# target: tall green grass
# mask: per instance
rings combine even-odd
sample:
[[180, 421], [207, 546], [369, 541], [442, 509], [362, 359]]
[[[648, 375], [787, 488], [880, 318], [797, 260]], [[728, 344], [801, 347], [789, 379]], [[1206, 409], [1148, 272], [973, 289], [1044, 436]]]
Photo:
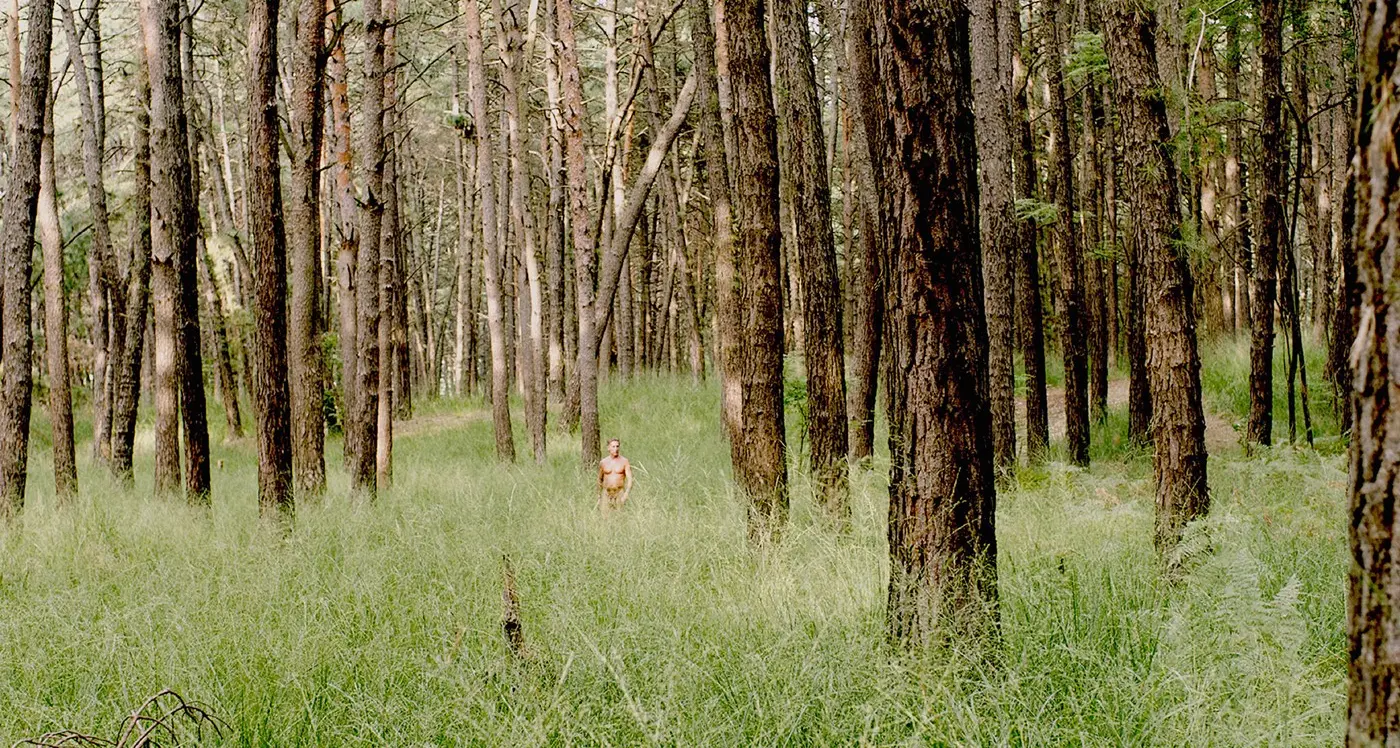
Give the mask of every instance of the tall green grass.
[[[551, 429], [550, 463], [497, 466], [484, 405], [467, 400], [423, 409], [422, 427], [396, 444], [395, 488], [372, 503], [350, 500], [335, 452], [329, 494], [319, 505], [302, 505], [288, 537], [257, 519], [253, 449], [248, 442], [217, 447], [214, 507], [206, 511], [151, 497], [148, 434], [136, 491], [122, 491], [84, 459], [81, 496], [69, 507], [54, 505], [46, 450], [35, 450], [33, 496], [20, 521], [0, 531], [0, 743], [62, 727], [107, 734], [143, 697], [167, 686], [210, 705], [231, 727], [226, 744], [251, 746], [432, 745], [1325, 745], [1340, 741], [1346, 652], [1343, 631], [1346, 526], [1339, 458], [1281, 449], [1245, 460], [1211, 458], [1214, 512], [1191, 536], [1196, 548], [1180, 581], [1163, 581], [1151, 545], [1151, 467], [1141, 454], [1101, 447], [1089, 472], [1057, 463], [1026, 470], [998, 498], [1002, 646], [993, 659], [900, 656], [884, 642], [883, 610], [886, 567], [884, 458], [854, 476], [851, 533], [833, 536], [813, 505], [800, 459], [793, 469], [793, 519], [783, 547], [758, 558], [745, 547], [743, 506], [729, 485], [728, 451], [719, 432], [716, 387], [652, 375], [603, 389], [603, 436], [619, 436], [639, 480], [627, 509], [607, 518], [595, 513], [591, 476], [579, 471], [577, 440]], [[514, 662], [500, 633], [502, 553], [514, 561], [531, 661]]]
[[[1250, 395], [1249, 380], [1251, 368], [1249, 335], [1223, 336], [1202, 346], [1202, 389], [1206, 406], [1216, 412], [1233, 418], [1242, 431], [1250, 414]], [[1309, 337], [1303, 347], [1309, 390], [1310, 411], [1315, 439], [1325, 451], [1339, 451], [1341, 447], [1334, 389], [1324, 377], [1327, 352], [1321, 343]], [[1289, 434], [1287, 387], [1288, 367], [1281, 336], [1276, 340], [1273, 364], [1274, 391], [1273, 406], [1273, 442], [1286, 444]], [[1300, 381], [1295, 381], [1295, 420], [1298, 444], [1305, 443]]]

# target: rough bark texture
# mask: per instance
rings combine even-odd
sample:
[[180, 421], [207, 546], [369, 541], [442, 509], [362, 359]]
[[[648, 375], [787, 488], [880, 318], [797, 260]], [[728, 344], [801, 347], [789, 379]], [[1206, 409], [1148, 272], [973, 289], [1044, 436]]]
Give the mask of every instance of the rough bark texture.
[[774, 0], [773, 17], [778, 48], [786, 51], [775, 60], [782, 159], [792, 181], [797, 263], [802, 289], [803, 342], [807, 377], [807, 425], [811, 442], [810, 458], [813, 483], [819, 503], [840, 523], [849, 516], [847, 460], [848, 444], [841, 295], [837, 274], [828, 171], [806, 0]]
[[1014, 299], [1015, 265], [1013, 261], [1018, 235], [1015, 219], [1010, 98], [1010, 58], [1004, 54], [1001, 25], [1008, 20], [1019, 24], [1019, 19], [1005, 18], [996, 0], [975, 0], [971, 4], [971, 28], [974, 107], [980, 166], [980, 213], [989, 345], [989, 384], [994, 460], [999, 469], [1008, 469], [1016, 464], [1015, 442]]
[[584, 142], [584, 107], [572, 0], [556, 0], [559, 42], [559, 62], [563, 93], [564, 147], [568, 186], [568, 204], [573, 243], [577, 313], [578, 317], [577, 379], [581, 437], [581, 460], [584, 470], [593, 470], [601, 456], [597, 402], [598, 363], [594, 301], [594, 241], [590, 228], [591, 220], [588, 202], [588, 183]]
[[740, 428], [731, 438], [731, 454], [736, 482], [749, 501], [748, 532], [750, 543], [761, 544], [777, 539], [787, 521], [788, 508], [783, 389], [783, 297], [780, 271], [781, 237], [778, 220], [777, 123], [769, 77], [770, 52], [765, 27], [765, 0], [732, 0], [725, 5], [730, 77], [735, 105], [736, 165], [731, 196], [736, 228], [737, 317], [742, 328], [725, 332], [744, 341], [735, 347], [741, 387]]
[[[465, 21], [469, 79], [469, 104], [476, 130], [477, 151], [476, 170], [481, 206], [482, 240], [484, 247], [484, 280], [486, 288], [487, 323], [490, 340], [491, 396], [497, 459], [507, 462], [514, 461], [515, 453], [509, 409], [509, 364], [506, 353], [506, 336], [501, 269], [501, 248], [498, 225], [493, 153], [486, 100], [486, 84], [480, 14], [475, 0], [462, 0]], [[596, 452], [596, 379], [593, 391], [594, 425], [594, 448]], [[566, 33], [573, 35], [571, 8], [570, 26]], [[563, 25], [563, 10], [559, 21]], [[581, 226], [587, 227], [586, 217]]]
[[[1039, 230], [1033, 221], [1023, 221], [1019, 229], [1018, 244], [1019, 267], [1018, 284], [1019, 334], [1026, 380], [1027, 458], [1032, 463], [1042, 460], [1049, 446], [1049, 430], [1043, 316], [1038, 245]], [[1010, 43], [1013, 55], [1013, 102], [1017, 132], [1015, 148], [1016, 178], [1016, 196], [1021, 199], [1035, 199], [1037, 189], [1035, 149], [1029, 109], [1030, 79], [1023, 43], [1018, 9], [1001, 2], [1000, 7], [1011, 35]]]
[[248, 154], [249, 164], [249, 230], [253, 253], [255, 305], [254, 397], [257, 422], [259, 508], [264, 517], [293, 510], [291, 413], [289, 400], [286, 302], [287, 280], [287, 258], [278, 156], [278, 126], [276, 101], [278, 0], [253, 0], [249, 6], [248, 78], [250, 110]]
[[291, 293], [288, 338], [292, 430], [292, 465], [298, 490], [312, 496], [325, 491], [323, 390], [325, 378], [322, 365], [321, 333], [325, 324], [319, 314], [321, 287], [318, 257], [321, 247], [321, 177], [320, 172], [324, 111], [325, 36], [326, 0], [300, 0], [297, 12], [297, 34], [293, 64], [293, 82], [289, 113], [292, 145], [291, 197], [287, 213]]
[[889, 416], [891, 461], [889, 517], [890, 578], [887, 615], [888, 635], [907, 647], [988, 631], [996, 616], [995, 488], [986, 366], [987, 346], [978, 224], [977, 156], [974, 138], [968, 12], [959, 0], [934, 0], [923, 4], [875, 3], [871, 9], [877, 87], [866, 89], [865, 115], [879, 189], [881, 217], [890, 234]]
[[1066, 0], [1056, 0], [1052, 12], [1052, 49], [1055, 55], [1047, 64], [1047, 81], [1054, 124], [1055, 200], [1058, 211], [1055, 229], [1056, 242], [1059, 248], [1061, 317], [1060, 322], [1064, 363], [1066, 438], [1070, 461], [1078, 465], [1087, 465], [1089, 461], [1089, 417], [1087, 336], [1084, 311], [1083, 262], [1078, 229], [1074, 215], [1076, 204], [1072, 153], [1061, 58], [1066, 42], [1064, 37], [1069, 23]]
[[[130, 487], [134, 479], [132, 462], [137, 409], [139, 401], [143, 355], [146, 350], [146, 335], [150, 295], [152, 243], [150, 227], [151, 208], [149, 187], [151, 183], [149, 118], [145, 107], [136, 107], [134, 112], [132, 221], [131, 246], [124, 273], [125, 286], [120, 292], [126, 294], [124, 330], [114, 330], [114, 334], [122, 336], [123, 342], [112, 362], [113, 378], [112, 470], [117, 477]], [[145, 56], [140, 54], [135, 65], [138, 99], [148, 99], [149, 84]]]
[[1358, 57], [1359, 88], [1355, 167], [1355, 253], [1360, 285], [1359, 327], [1351, 353], [1353, 426], [1350, 483], [1350, 545], [1352, 553], [1348, 601], [1349, 671], [1347, 745], [1374, 747], [1400, 745], [1400, 600], [1400, 553], [1396, 533], [1396, 499], [1400, 484], [1400, 427], [1395, 406], [1400, 402], [1400, 373], [1395, 370], [1395, 357], [1400, 348], [1400, 292], [1396, 284], [1400, 263], [1400, 95], [1400, 11], [1394, 2], [1368, 0], [1364, 7]]
[[383, 122], [384, 106], [384, 24], [381, 0], [367, 0], [364, 4], [366, 44], [365, 65], [365, 90], [362, 98], [364, 134], [365, 195], [360, 213], [360, 239], [356, 260], [356, 381], [353, 414], [347, 432], [347, 441], [352, 441], [351, 483], [353, 488], [373, 494], [376, 487], [377, 427], [381, 377], [390, 374], [381, 370], [379, 345], [380, 305], [379, 271], [382, 227], [385, 159]]
[[[327, 63], [331, 120], [332, 177], [335, 197], [338, 240], [336, 246], [336, 277], [338, 308], [337, 328], [341, 367], [342, 394], [340, 415], [343, 434], [343, 459], [347, 469], [356, 465], [357, 434], [354, 420], [357, 416], [358, 370], [357, 340], [358, 336], [357, 261], [359, 242], [353, 174], [353, 143], [350, 118], [347, 63], [343, 37], [337, 36]], [[337, 9], [335, 16], [338, 23], [340, 13]]]
[[1157, 507], [1154, 538], [1158, 551], [1166, 556], [1176, 548], [1186, 522], [1204, 516], [1209, 510], [1205, 432], [1191, 275], [1183, 243], [1176, 167], [1169, 150], [1170, 135], [1163, 89], [1154, 61], [1156, 26], [1154, 15], [1129, 2], [1105, 8], [1105, 38], [1117, 94], [1126, 162], [1125, 174], [1146, 264], [1146, 323], [1151, 392], [1154, 406], [1153, 433]]
[[52, 108], [48, 109], [41, 151], [40, 190], [37, 217], [43, 260], [45, 339], [49, 393], [48, 400], [52, 436], [54, 473], [56, 494], [61, 498], [75, 496], [78, 487], [75, 457], [73, 413], [69, 372], [66, 295], [64, 289], [63, 243], [59, 219], [54, 158], [54, 133]]
[[32, 246], [40, 183], [40, 159], [49, 90], [50, 47], [52, 26], [52, 0], [31, 0], [29, 7], [29, 30], [26, 41], [13, 155], [4, 204], [0, 212], [3, 228], [0, 238], [0, 260], [3, 264], [3, 372], [0, 376], [0, 516], [13, 516], [23, 508], [26, 488], [32, 376], [31, 288]]
[[1247, 435], [1249, 441], [1265, 445], [1271, 444], [1273, 397], [1273, 355], [1277, 265], [1285, 237], [1284, 199], [1286, 146], [1283, 119], [1284, 92], [1282, 78], [1282, 0], [1261, 0], [1259, 9], [1261, 88], [1260, 153], [1257, 161], [1261, 184], [1259, 189], [1261, 208], [1254, 257], [1250, 391], [1251, 406]]

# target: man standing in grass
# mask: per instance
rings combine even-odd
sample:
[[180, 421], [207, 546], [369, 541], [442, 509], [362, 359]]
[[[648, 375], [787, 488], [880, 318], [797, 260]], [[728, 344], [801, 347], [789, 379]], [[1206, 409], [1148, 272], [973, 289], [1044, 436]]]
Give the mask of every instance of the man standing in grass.
[[620, 455], [620, 441], [612, 438], [608, 443], [608, 456], [600, 460], [598, 481], [600, 490], [599, 507], [605, 510], [611, 510], [619, 508], [626, 503], [633, 485], [633, 477], [629, 459]]

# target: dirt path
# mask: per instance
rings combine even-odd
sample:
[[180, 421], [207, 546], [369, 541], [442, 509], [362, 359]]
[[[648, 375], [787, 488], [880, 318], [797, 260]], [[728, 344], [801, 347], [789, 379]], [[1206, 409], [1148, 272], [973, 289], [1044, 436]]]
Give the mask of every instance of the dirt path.
[[[1205, 440], [1208, 453], [1215, 454], [1239, 447], [1238, 434], [1227, 420], [1207, 408], [1205, 413], [1206, 427]], [[1050, 434], [1052, 441], [1063, 439], [1066, 431], [1064, 395], [1064, 389], [1060, 387], [1048, 387], [1047, 393]], [[1122, 378], [1110, 379], [1108, 394], [1108, 408], [1125, 407], [1128, 401], [1129, 388], [1127, 379]], [[1023, 425], [1025, 416], [1025, 399], [1017, 399], [1017, 420]]]
[[413, 437], [433, 434], [464, 427], [469, 424], [490, 419], [490, 409], [438, 414], [427, 416], [416, 416], [410, 420], [402, 421], [396, 420], [394, 424], [395, 437]]

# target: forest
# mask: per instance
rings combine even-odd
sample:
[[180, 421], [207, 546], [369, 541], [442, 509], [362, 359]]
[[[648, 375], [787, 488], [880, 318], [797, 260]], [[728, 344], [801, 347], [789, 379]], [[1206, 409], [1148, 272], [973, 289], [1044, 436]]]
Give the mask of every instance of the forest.
[[1400, 99], [1400, 7], [1390, 0], [143, 0], [0, 0], [6, 59], [0, 67], [0, 322], [0, 746], [299, 745], [1400, 745], [1400, 311]]

